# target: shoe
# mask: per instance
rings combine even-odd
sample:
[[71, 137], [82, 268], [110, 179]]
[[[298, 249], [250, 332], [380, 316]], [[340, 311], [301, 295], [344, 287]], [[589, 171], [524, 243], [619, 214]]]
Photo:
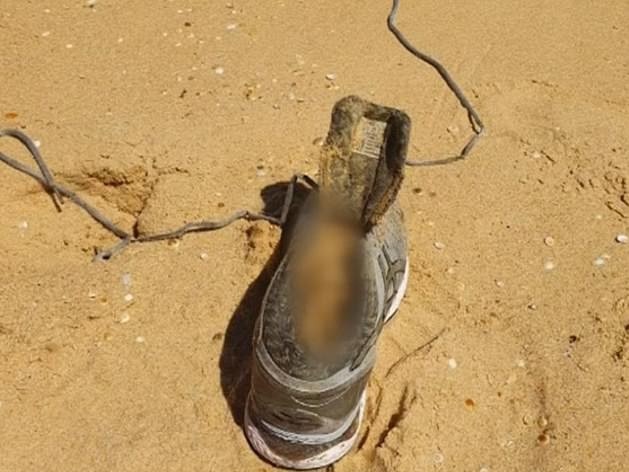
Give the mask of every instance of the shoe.
[[261, 457], [278, 466], [293, 469], [310, 469], [324, 467], [337, 461], [351, 449], [357, 437], [366, 402], [366, 385], [376, 358], [376, 342], [383, 326], [398, 310], [407, 285], [409, 268], [402, 214], [395, 201], [402, 180], [411, 122], [405, 113], [351, 96], [339, 101], [334, 108], [329, 132], [321, 153], [319, 190], [311, 195], [301, 209], [285, 253], [267, 289], [254, 332], [251, 387], [245, 411], [245, 433], [252, 447]]

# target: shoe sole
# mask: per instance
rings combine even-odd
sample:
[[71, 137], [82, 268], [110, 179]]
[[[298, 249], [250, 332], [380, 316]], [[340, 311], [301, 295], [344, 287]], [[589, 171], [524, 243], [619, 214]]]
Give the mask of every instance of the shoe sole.
[[366, 402], [366, 391], [363, 391], [358, 412], [358, 426], [354, 435], [346, 440], [341, 442], [318, 454], [308, 458], [299, 460], [293, 460], [277, 455], [267, 444], [264, 439], [263, 435], [251, 420], [249, 413], [249, 398], [245, 410], [245, 433], [248, 440], [253, 449], [261, 456], [275, 465], [283, 468], [301, 470], [315, 469], [325, 467], [339, 460], [350, 451], [357, 439], [364, 413], [364, 409]]
[[[283, 468], [302, 470], [315, 469], [325, 467], [338, 461], [351, 450], [355, 443], [359, 433], [364, 413], [364, 409], [366, 402], [366, 388], [361, 396], [358, 414], [358, 426], [354, 435], [348, 439], [333, 446], [323, 452], [308, 458], [299, 460], [291, 460], [276, 454], [267, 444], [262, 433], [250, 418], [249, 407], [249, 396], [245, 408], [245, 415], [244, 424], [245, 434], [252, 448], [262, 457], [272, 463]], [[394, 317], [398, 310], [407, 288], [409, 276], [409, 263], [407, 259], [401, 284], [394, 298], [391, 306], [385, 317], [385, 324]]]

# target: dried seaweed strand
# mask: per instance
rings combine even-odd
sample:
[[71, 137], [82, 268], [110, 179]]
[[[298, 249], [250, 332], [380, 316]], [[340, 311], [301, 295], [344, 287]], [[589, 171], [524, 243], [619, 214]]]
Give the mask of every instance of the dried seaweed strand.
[[142, 243], [181, 238], [187, 233], [213, 231], [226, 227], [239, 220], [254, 221], [263, 220], [279, 226], [283, 226], [288, 216], [294, 193], [294, 188], [299, 180], [303, 180], [312, 187], [316, 187], [316, 183], [310, 177], [300, 174], [296, 174], [289, 183], [280, 218], [260, 213], [253, 212], [246, 210], [240, 210], [225, 218], [218, 220], [206, 220], [188, 223], [176, 229], [150, 235], [133, 236], [113, 223], [110, 219], [75, 193], [64, 186], [56, 182], [33, 140], [21, 131], [9, 129], [0, 131], [0, 137], [4, 136], [14, 138], [24, 145], [39, 167], [41, 174], [29, 167], [1, 152], [0, 160], [17, 171], [29, 176], [41, 184], [52, 197], [60, 212], [64, 196], [81, 208], [106, 229], [119, 238], [119, 242], [110, 248], [100, 251], [95, 255], [94, 260], [104, 261], [108, 260], [125, 249], [129, 245], [135, 243]]
[[442, 159], [423, 161], [406, 160], [406, 165], [411, 166], [423, 166], [442, 165], [465, 159], [472, 150], [481, 136], [484, 134], [485, 127], [478, 114], [459, 86], [454, 80], [448, 71], [441, 63], [431, 56], [420, 51], [414, 47], [396, 26], [396, 19], [399, 7], [399, 0], [393, 0], [391, 11], [387, 19], [388, 28], [404, 48], [420, 60], [432, 66], [438, 73], [459, 101], [462, 107], [466, 109], [471, 126], [472, 126], [473, 134], [458, 155]]

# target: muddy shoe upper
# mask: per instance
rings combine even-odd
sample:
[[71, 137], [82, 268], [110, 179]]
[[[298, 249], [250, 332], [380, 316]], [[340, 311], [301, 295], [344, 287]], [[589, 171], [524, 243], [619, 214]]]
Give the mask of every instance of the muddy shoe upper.
[[402, 179], [410, 126], [409, 118], [401, 111], [372, 104], [355, 97], [347, 97], [334, 106], [329, 133], [321, 154], [319, 191], [313, 194], [302, 208], [284, 255], [265, 294], [255, 332], [251, 390], [246, 411], [246, 433], [255, 450], [276, 465], [300, 469], [321, 467], [336, 461], [349, 450], [356, 438], [365, 400], [366, 382], [375, 362], [375, 345], [383, 326], [399, 307], [408, 277], [407, 249], [402, 215], [395, 201]]

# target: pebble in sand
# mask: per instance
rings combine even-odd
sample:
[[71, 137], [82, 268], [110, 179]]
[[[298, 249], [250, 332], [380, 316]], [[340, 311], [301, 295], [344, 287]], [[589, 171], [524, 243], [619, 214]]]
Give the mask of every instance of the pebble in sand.
[[550, 271], [554, 269], [556, 267], [554, 262], [552, 261], [546, 261], [544, 264], [544, 269], [548, 271]]
[[603, 254], [595, 259], [593, 262], [594, 265], [598, 267], [605, 265], [606, 261], [611, 258], [610, 257], [608, 254]]
[[129, 287], [130, 287], [132, 282], [132, 278], [130, 273], [124, 273], [121, 277], [121, 281], [123, 286], [128, 288]]

